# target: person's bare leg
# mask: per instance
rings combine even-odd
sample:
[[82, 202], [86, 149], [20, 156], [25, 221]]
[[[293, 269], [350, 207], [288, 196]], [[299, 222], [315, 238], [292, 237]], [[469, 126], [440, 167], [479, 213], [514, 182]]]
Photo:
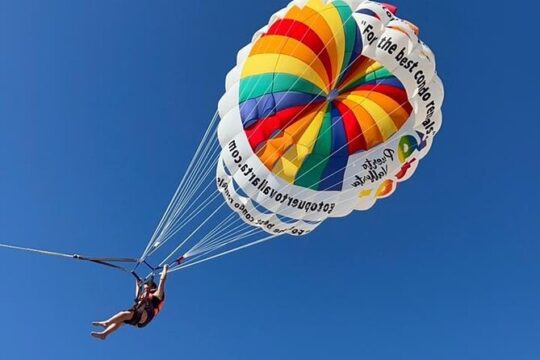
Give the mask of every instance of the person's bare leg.
[[110, 319], [105, 322], [101, 322], [100, 325], [107, 323], [107, 326], [105, 330], [101, 332], [92, 332], [91, 335], [99, 339], [104, 340], [108, 337], [107, 336], [119, 329], [124, 323], [124, 321], [130, 320], [133, 315], [130, 311], [124, 311], [117, 314]]
[[102, 340], [104, 340], [111, 334], [119, 329], [123, 324], [123, 322], [112, 322], [104, 331], [100, 332], [92, 332], [91, 335]]
[[98, 322], [91, 323], [95, 326], [100, 326], [106, 328], [112, 323], [119, 321], [123, 321], [130, 320], [132, 315], [132, 311], [121, 311], [113, 316], [107, 320]]

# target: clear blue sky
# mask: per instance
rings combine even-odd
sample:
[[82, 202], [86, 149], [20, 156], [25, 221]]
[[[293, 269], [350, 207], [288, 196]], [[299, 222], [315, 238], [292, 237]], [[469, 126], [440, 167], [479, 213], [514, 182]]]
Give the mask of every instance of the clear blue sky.
[[[399, 0], [400, 15], [420, 25], [423, 38], [436, 52], [438, 69], [446, 88], [443, 126], [431, 152], [412, 179], [370, 211], [325, 223], [314, 233], [301, 239], [283, 238], [174, 275], [170, 280], [167, 305], [162, 315], [146, 330], [125, 329], [104, 343], [90, 338], [90, 322], [131, 305], [132, 278], [92, 265], [1, 250], [0, 267], [4, 276], [0, 336], [2, 359], [124, 359], [137, 357], [235, 360], [292, 359], [531, 360], [540, 358], [540, 297], [538, 156], [538, 71], [534, 15], [539, 11], [537, 2]], [[223, 0], [191, 1], [59, 1], [0, 0], [0, 241], [82, 254], [138, 256], [148, 240], [223, 92], [225, 75], [235, 62], [235, 54], [285, 1]]]

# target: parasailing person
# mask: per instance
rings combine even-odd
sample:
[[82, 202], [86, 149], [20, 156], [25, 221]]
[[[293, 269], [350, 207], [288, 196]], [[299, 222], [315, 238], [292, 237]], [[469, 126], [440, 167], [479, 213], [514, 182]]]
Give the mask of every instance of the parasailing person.
[[167, 277], [168, 269], [168, 265], [164, 265], [158, 285], [151, 278], [145, 282], [136, 279], [136, 291], [135, 304], [129, 309], [124, 311], [120, 311], [109, 319], [104, 321], [93, 322], [93, 326], [98, 326], [105, 329], [100, 332], [92, 332], [91, 335], [96, 338], [104, 340], [111, 334], [116, 331], [125, 324], [131, 325], [140, 328], [147, 326], [159, 313], [163, 307], [165, 299], [165, 284]]

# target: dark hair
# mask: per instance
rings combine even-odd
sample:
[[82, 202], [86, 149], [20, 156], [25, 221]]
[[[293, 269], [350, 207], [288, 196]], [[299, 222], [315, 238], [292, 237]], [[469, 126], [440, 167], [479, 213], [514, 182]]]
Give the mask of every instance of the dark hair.
[[153, 280], [149, 280], [145, 283], [150, 289], [154, 290], [157, 289], [158, 286], [157, 285]]

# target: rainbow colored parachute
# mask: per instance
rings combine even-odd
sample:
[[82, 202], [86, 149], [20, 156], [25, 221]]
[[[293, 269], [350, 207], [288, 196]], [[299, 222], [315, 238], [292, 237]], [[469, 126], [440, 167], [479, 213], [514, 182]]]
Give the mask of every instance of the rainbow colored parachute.
[[[409, 179], [429, 150], [442, 122], [443, 86], [435, 71], [435, 61], [431, 50], [418, 39], [418, 27], [396, 17], [396, 7], [369, 1], [347, 0], [296, 0], [270, 18], [269, 24], [255, 33], [251, 43], [238, 52], [236, 65], [226, 77], [226, 90], [194, 156], [141, 258], [145, 260], [171, 249], [169, 241], [175, 238], [181, 239], [159, 265], [168, 263], [174, 271], [196, 265], [272, 239], [283, 234], [306, 235], [328, 218], [345, 216], [356, 210], [368, 210], [379, 199], [391, 196], [399, 182]], [[217, 183], [217, 190], [210, 191]]]
[[217, 134], [222, 148], [217, 170], [217, 184], [229, 206], [241, 215], [243, 220], [272, 234], [305, 235], [327, 218], [344, 216], [355, 210], [368, 210], [377, 200], [391, 195], [399, 182], [409, 178], [430, 148], [434, 136], [440, 128], [442, 117], [443, 86], [436, 74], [434, 56], [428, 47], [419, 40], [417, 27], [395, 16], [396, 9], [389, 5], [366, 1], [333, 1], [311, 0], [294, 2], [271, 17], [269, 24], [254, 34], [252, 42], [238, 53], [237, 64], [226, 77], [226, 91], [219, 104], [220, 123]]

